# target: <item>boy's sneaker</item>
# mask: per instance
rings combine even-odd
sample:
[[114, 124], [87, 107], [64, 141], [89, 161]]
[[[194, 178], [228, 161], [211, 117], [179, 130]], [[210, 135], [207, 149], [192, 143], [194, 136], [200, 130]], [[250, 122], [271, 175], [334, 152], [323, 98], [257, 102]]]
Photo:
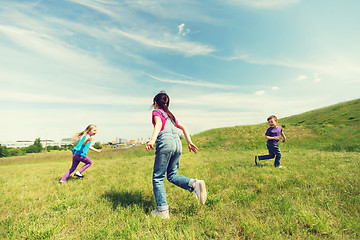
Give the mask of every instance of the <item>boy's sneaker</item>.
[[85, 176], [81, 175], [82, 174], [78, 171], [73, 175], [77, 177], [83, 178]]
[[61, 184], [66, 181], [61, 180], [60, 179], [59, 184]]
[[155, 217], [159, 217], [163, 219], [167, 219], [171, 218], [169, 216], [169, 210], [161, 211], [159, 211], [156, 209], [152, 211], [151, 214], [151, 215]]
[[201, 204], [205, 204], [207, 197], [207, 195], [205, 183], [203, 180], [196, 180], [195, 178], [195, 183], [194, 194], [200, 201]]
[[257, 167], [259, 164], [259, 160], [258, 156], [255, 156], [255, 163]]

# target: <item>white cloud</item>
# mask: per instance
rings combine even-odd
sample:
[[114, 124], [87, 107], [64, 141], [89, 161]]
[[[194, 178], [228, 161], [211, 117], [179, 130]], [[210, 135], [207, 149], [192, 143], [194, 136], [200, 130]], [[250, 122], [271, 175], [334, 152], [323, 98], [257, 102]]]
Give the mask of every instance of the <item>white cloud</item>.
[[[178, 36], [186, 36], [190, 31], [184, 24], [179, 26], [179, 34], [171, 34], [172, 30], [168, 26], [164, 25], [152, 24], [134, 13], [134, 9], [138, 8], [138, 1], [136, 5], [129, 1], [128, 8], [124, 8], [121, 4], [109, 1], [94, 1], [72, 0], [72, 2], [83, 5], [109, 16], [113, 22], [123, 23], [122, 25], [127, 26], [131, 29], [135, 29], [134, 31], [119, 29], [112, 27], [116, 24], [109, 24], [106, 20], [99, 22], [95, 22], [92, 24], [78, 22], [70, 22], [65, 19], [58, 18], [51, 16], [42, 16], [43, 21], [39, 20], [30, 16], [30, 14], [26, 15], [11, 9], [1, 15], [7, 19], [11, 19], [11, 23], [14, 27], [5, 28], [9, 26], [3, 25], [3, 30], [12, 35], [18, 34], [13, 40], [21, 41], [25, 42], [26, 36], [32, 35], [39, 38], [35, 43], [43, 38], [48, 39], [53, 38], [54, 41], [59, 41], [60, 38], [55, 38], [54, 36], [64, 37], [58, 35], [64, 34], [68, 36], [81, 33], [111, 44], [117, 43], [118, 46], [127, 44], [119, 42], [118, 34], [149, 47], [160, 48], [178, 52], [187, 56], [200, 55], [205, 55], [217, 51], [214, 47], [204, 44], [183, 39]], [[40, 50], [41, 42], [40, 44], [32, 46]], [[156, 3], [156, 9], [162, 4]], [[32, 10], [30, 6], [26, 11]], [[117, 35], [113, 36], [114, 31]], [[18, 29], [21, 32], [17, 33]], [[104, 24], [106, 27], [100, 24]]]
[[320, 82], [322, 80], [318, 75], [318, 73], [314, 73], [314, 82]]
[[250, 57], [246, 54], [238, 56], [226, 57], [218, 57], [214, 56], [214, 57], [228, 61], [234, 61], [239, 60], [248, 61], [248, 57]]
[[[79, 72], [86, 73], [89, 69], [94, 70], [98, 70], [109, 71], [110, 69], [115, 70], [114, 68], [110, 67], [97, 59], [91, 56], [90, 53], [68, 44], [50, 35], [48, 35], [44, 32], [37, 32], [16, 27], [0, 25], [0, 32], [6, 36], [14, 43], [15, 43], [23, 49], [16, 48], [17, 51], [25, 56], [31, 56], [34, 60], [32, 61], [43, 61], [44, 66], [52, 65], [59, 67], [65, 67], [66, 66]], [[25, 53], [24, 50], [30, 51]], [[94, 72], [90, 73], [94, 75]]]
[[[174, 19], [189, 19], [201, 22], [214, 22], [215, 17], [204, 14], [203, 7], [199, 2], [190, 0], [176, 1], [158, 0], [154, 1], [146, 0], [140, 0], [136, 1], [132, 0], [112, 1], [92, 0], [93, 1], [81, 0], [71, 0], [71, 1], [88, 7], [119, 21], [119, 20], [126, 21], [128, 25], [136, 24], [142, 21], [141, 17], [139, 17], [139, 12], [141, 14], [145, 12], [151, 15], [157, 16], [161, 19], [173, 20]], [[220, 21], [220, 18], [215, 20]]]
[[[112, 111], [97, 109], [94, 115], [94, 110], [84, 108], [80, 110], [75, 108], [27, 108], [20, 111], [13, 109], [0, 109], [1, 116], [8, 116], [5, 118], [0, 118], [0, 125], [8, 127], [3, 129], [0, 137], [0, 141], [33, 140], [38, 137], [59, 140], [63, 138], [70, 137], [75, 133], [84, 129], [88, 124], [93, 123], [97, 125], [98, 129], [98, 134], [94, 137], [103, 142], [113, 140], [117, 137], [132, 138], [136, 138], [146, 136], [151, 136], [152, 129], [151, 120], [151, 111], [140, 111], [132, 112], [119, 110], [117, 111]], [[22, 132], [18, 135], [12, 134]], [[116, 123], [114, 125], [114, 119]]]
[[232, 61], [241, 60], [248, 63], [260, 65], [273, 65], [289, 67], [303, 68], [307, 68], [311, 66], [310, 64], [302, 64], [289, 59], [283, 60], [276, 59], [256, 58], [248, 55], [248, 54], [244, 54], [239, 56], [223, 57], [220, 57], [214, 56], [215, 58], [222, 59], [228, 61]]
[[201, 81], [193, 81], [185, 80], [171, 79], [161, 78], [148, 74], [144, 74], [158, 81], [162, 82], [179, 84], [192, 86], [205, 87], [209, 88], [226, 89], [231, 89], [242, 88], [239, 86], [229, 85], [212, 83]]
[[[190, 29], [185, 27], [184, 22], [178, 26], [178, 32], [174, 35], [170, 25], [162, 24], [153, 24], [150, 22], [136, 14], [139, 10], [148, 12], [164, 19], [173, 18], [175, 14], [172, 15], [168, 13], [172, 11], [180, 12], [184, 5], [191, 6], [195, 3], [190, 2], [182, 3], [173, 2], [172, 4], [164, 4], [164, 2], [158, 1], [125, 1], [125, 3], [121, 4], [109, 1], [95, 1], [73, 0], [71, 1], [88, 7], [104, 14], [113, 19], [113, 21], [123, 23], [122, 25], [127, 27], [129, 29], [123, 29], [111, 27], [112, 25], [106, 28], [109, 32], [98, 33], [98, 37], [107, 36], [112, 33], [118, 34], [114, 38], [117, 42], [121, 41], [118, 36], [120, 35], [126, 38], [141, 44], [147, 47], [157, 48], [177, 52], [187, 56], [202, 55], [206, 55], [216, 51], [216, 49], [209, 45], [182, 39], [180, 36], [185, 36], [190, 33]], [[193, 18], [202, 14], [198, 11], [197, 14], [192, 14]], [[88, 34], [93, 36], [90, 31]], [[193, 12], [194, 10], [184, 12]], [[126, 8], [122, 7], [126, 4]]]
[[296, 78], [297, 81], [301, 81], [307, 79], [307, 76], [303, 75], [301, 75]]
[[[40, 98], [30, 95], [44, 95], [39, 92], [52, 93], [46, 101], [53, 102], [59, 102], [62, 94], [77, 96], [80, 88], [88, 94], [97, 94], [101, 95], [110, 88], [114, 88], [122, 83], [134, 83], [133, 78], [135, 71], [129, 71], [120, 69], [110, 65], [106, 60], [91, 52], [86, 51], [74, 45], [69, 41], [61, 40], [60, 36], [68, 34], [69, 30], [57, 31], [56, 35], [50, 25], [55, 21], [37, 21], [35, 18], [30, 21], [27, 17], [17, 13], [16, 16], [25, 20], [22, 22], [14, 21], [15, 26], [0, 24], [0, 40], [11, 41], [12, 45], [0, 44], [0, 50], [2, 57], [0, 60], [0, 74], [2, 77], [1, 82], [8, 83], [0, 90], [11, 92], [17, 91], [23, 93], [22, 97], [25, 97], [28, 101], [33, 102]], [[96, 32], [80, 24], [75, 24], [79, 27], [82, 26], [81, 31], [86, 32]], [[56, 26], [60, 25], [66, 28], [68, 23], [67, 21], [58, 20]], [[7, 96], [12, 100], [11, 96], [5, 94], [1, 97]], [[25, 93], [30, 94], [26, 98]], [[105, 34], [98, 34], [102, 36]]]
[[114, 17], [116, 16], [114, 12], [112, 11], [111, 11], [102, 4], [107, 3], [109, 4], [110, 2], [99, 1], [95, 1], [77, 0], [69, 0], [78, 4], [80, 4], [93, 9], [104, 14]]
[[275, 86], [274, 87], [273, 85], [272, 90], [276, 91], [280, 89], [279, 87]]
[[260, 96], [265, 94], [265, 91], [261, 90], [257, 91], [256, 90], [255, 95], [256, 95]]
[[8, 91], [0, 90], [0, 99], [2, 102], [9, 101], [13, 102], [40, 103], [48, 103], [50, 104], [55, 103], [60, 104], [67, 103], [71, 103], [91, 105], [98, 105], [121, 106], [128, 106], [145, 105], [149, 103], [149, 98], [142, 97], [113, 95], [113, 94], [102, 95], [101, 93], [96, 95], [96, 98], [92, 95], [75, 95], [71, 94], [65, 95], [58, 95], [50, 94], [42, 93], [44, 94], [31, 93], [20, 91], [6, 90]]
[[185, 36], [190, 33], [190, 29], [186, 28], [185, 29], [185, 24], [183, 23], [179, 25], [178, 28], [178, 34], [183, 35], [181, 36]]
[[183, 23], [179, 25], [178, 28], [178, 33], [181, 34], [183, 32], [185, 24]]
[[[249, 63], [259, 65], [272, 65], [293, 68], [302, 69], [310, 71], [314, 71], [324, 73], [329, 75], [338, 76], [343, 76], [343, 74], [357, 76], [360, 74], [360, 68], [358, 63], [358, 59], [343, 59], [342, 62], [337, 62], [335, 66], [333, 62], [326, 62], [326, 58], [321, 59], [316, 62], [310, 62], [305, 63], [301, 62], [291, 59], [282, 59], [272, 58], [274, 59], [267, 58], [257, 57], [259, 58], [252, 57], [247, 54], [245, 54], [238, 56], [224, 57], [220, 57], [212, 55], [215, 58], [227, 61], [233, 61], [240, 60]], [[302, 78], [297, 80], [304, 80], [306, 76], [298, 76]]]
[[144, 32], [142, 34], [138, 33], [141, 31], [137, 30], [135, 34], [135, 32], [128, 32], [118, 29], [112, 29], [112, 32], [116, 33], [120, 35], [133, 40], [146, 46], [151, 47], [160, 48], [170, 50], [181, 53], [185, 55], [191, 56], [196, 55], [206, 55], [211, 53], [215, 51], [215, 48], [211, 47], [211, 46], [199, 43], [183, 40], [177, 37], [167, 33], [163, 33], [159, 35], [156, 35]]

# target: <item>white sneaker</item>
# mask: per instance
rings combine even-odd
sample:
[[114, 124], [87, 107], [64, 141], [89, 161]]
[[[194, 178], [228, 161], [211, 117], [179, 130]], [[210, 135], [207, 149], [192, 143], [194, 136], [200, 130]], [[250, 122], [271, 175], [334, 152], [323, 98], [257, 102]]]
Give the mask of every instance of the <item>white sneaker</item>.
[[159, 211], [156, 209], [152, 211], [151, 214], [151, 215], [155, 217], [159, 217], [163, 219], [167, 219], [171, 218], [169, 216], [169, 210], [161, 211]]
[[60, 180], [59, 182], [60, 184], [66, 181]]
[[82, 176], [81, 173], [78, 171], [73, 175], [77, 177], [83, 178], [83, 174]]
[[201, 204], [205, 204], [207, 197], [207, 195], [205, 183], [203, 180], [196, 180], [195, 178], [195, 185], [194, 192], [193, 192], [196, 197], [197, 198], [199, 199]]

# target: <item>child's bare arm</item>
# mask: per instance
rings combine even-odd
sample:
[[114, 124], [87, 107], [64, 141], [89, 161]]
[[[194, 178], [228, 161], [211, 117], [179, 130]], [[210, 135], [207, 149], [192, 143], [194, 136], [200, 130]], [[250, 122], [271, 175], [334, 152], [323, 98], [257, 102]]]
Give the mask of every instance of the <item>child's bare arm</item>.
[[281, 131], [281, 135], [283, 138], [282, 142], [285, 142], [286, 141], [286, 137], [284, 133], [282, 132]]
[[185, 125], [183, 125], [179, 123], [178, 122], [177, 127], [182, 130], [187, 141], [189, 150], [190, 152], [192, 151], [196, 154], [198, 151], [198, 149], [195, 144], [193, 144], [189, 133], [188, 130]]
[[277, 136], [273, 137], [265, 135], [265, 138], [268, 140], [280, 140], [280, 136]]
[[100, 152], [103, 150], [99, 149], [95, 149], [94, 147], [90, 146], [89, 149], [95, 152], [101, 153]]
[[89, 142], [91, 141], [91, 137], [90, 136], [86, 136], [86, 137], [83, 143], [84, 146]]
[[152, 136], [150, 140], [146, 145], [146, 150], [149, 151], [149, 150], [154, 148], [154, 145], [158, 135], [159, 134], [162, 127], [162, 122], [160, 118], [161, 117], [155, 116], [154, 117], [155, 125]]

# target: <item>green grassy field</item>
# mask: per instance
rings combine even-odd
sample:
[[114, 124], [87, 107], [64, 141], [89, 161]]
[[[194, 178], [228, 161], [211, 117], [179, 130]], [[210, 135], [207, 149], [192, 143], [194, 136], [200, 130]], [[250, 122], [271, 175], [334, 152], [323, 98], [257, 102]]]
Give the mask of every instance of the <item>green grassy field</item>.
[[[267, 124], [215, 129], [192, 136], [201, 151], [197, 155], [184, 152], [179, 173], [194, 178], [203, 179], [207, 182], [208, 198], [206, 205], [200, 205], [193, 195], [165, 181], [165, 185], [170, 209], [170, 220], [164, 220], [151, 217], [150, 212], [156, 207], [153, 195], [151, 177], [155, 152], [146, 152], [143, 146], [125, 150], [107, 150], [100, 154], [89, 154], [94, 164], [84, 173], [85, 179], [70, 177], [67, 183], [60, 185], [58, 181], [71, 165], [71, 152], [57, 152], [0, 159], [0, 222], [0, 239], [305, 239], [360, 239], [360, 197], [359, 104], [359, 100], [331, 107], [279, 120], [284, 125], [288, 141], [280, 145], [283, 155], [281, 163], [286, 168], [278, 169], [273, 167], [273, 160], [262, 161], [260, 166], [254, 166], [254, 155], [267, 153], [264, 136]], [[348, 137], [354, 140], [341, 142]], [[346, 115], [346, 110], [353, 115]]]

